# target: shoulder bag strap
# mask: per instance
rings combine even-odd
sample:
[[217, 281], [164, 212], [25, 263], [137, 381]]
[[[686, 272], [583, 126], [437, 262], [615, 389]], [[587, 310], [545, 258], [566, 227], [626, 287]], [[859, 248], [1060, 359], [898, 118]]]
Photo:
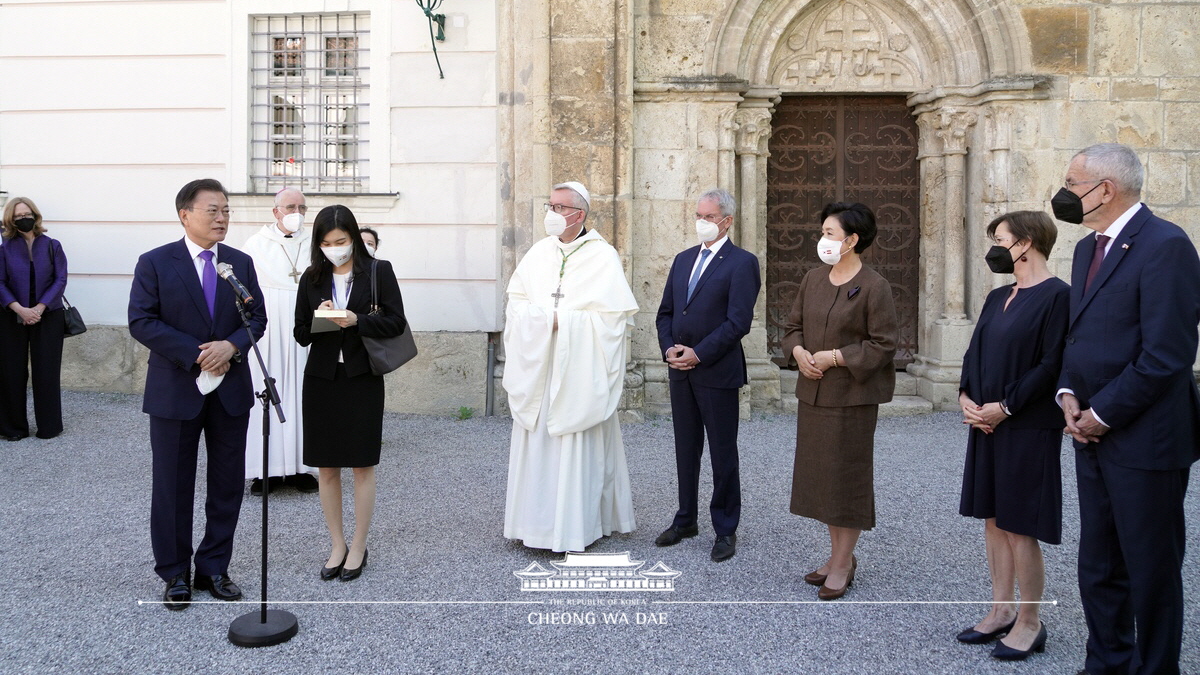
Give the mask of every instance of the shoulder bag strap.
[[377, 291], [377, 281], [376, 272], [377, 260], [372, 260], [370, 275], [371, 281], [371, 309], [370, 314], [374, 315], [379, 313], [379, 309]]

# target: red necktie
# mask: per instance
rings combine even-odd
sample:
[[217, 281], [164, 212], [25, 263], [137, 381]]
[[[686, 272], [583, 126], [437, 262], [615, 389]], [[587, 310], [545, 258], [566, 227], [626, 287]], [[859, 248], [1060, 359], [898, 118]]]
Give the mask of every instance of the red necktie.
[[1084, 292], [1086, 293], [1098, 271], [1104, 258], [1107, 243], [1111, 237], [1101, 234], [1097, 234], [1095, 238], [1095, 246], [1091, 263], [1086, 278]]

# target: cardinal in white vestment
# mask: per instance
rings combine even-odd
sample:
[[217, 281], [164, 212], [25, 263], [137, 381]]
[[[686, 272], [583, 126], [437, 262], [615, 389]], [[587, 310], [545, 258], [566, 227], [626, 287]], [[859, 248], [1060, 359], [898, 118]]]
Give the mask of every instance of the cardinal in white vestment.
[[[263, 488], [270, 490], [273, 480], [262, 481], [268, 477], [285, 477], [288, 483], [305, 492], [317, 492], [316, 469], [303, 465], [301, 398], [303, 373], [307, 358], [307, 349], [296, 342], [293, 331], [299, 276], [309, 265], [311, 258], [310, 234], [302, 225], [307, 209], [304, 196], [299, 190], [287, 188], [276, 194], [273, 212], [277, 222], [266, 225], [248, 239], [242, 248], [253, 260], [258, 277], [268, 318], [266, 331], [258, 345], [270, 374], [275, 379], [286, 423], [280, 424], [272, 411], [267, 477], [262, 474], [262, 410], [260, 401], [251, 410], [246, 443], [246, 477], [254, 480], [251, 493], [259, 494]], [[250, 358], [255, 392], [262, 391], [263, 375], [256, 358]]]
[[617, 411], [622, 391], [627, 353], [626, 336], [638, 308], [625, 277], [616, 250], [597, 233], [584, 227], [590, 196], [581, 184], [574, 182], [556, 185], [547, 204], [546, 237], [533, 245], [515, 269], [509, 285], [504, 342], [506, 361], [503, 379], [513, 419], [504, 526], [504, 537], [521, 540], [526, 547], [579, 552], [604, 535], [635, 530], [631, 491]]

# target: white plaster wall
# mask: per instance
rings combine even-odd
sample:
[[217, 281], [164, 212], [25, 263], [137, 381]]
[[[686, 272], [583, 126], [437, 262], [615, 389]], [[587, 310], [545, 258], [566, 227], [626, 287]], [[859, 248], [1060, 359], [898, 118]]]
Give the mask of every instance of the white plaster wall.
[[[397, 193], [399, 197], [313, 196], [310, 206], [344, 203], [382, 233], [382, 256], [395, 262], [413, 326], [420, 331], [495, 331], [500, 326], [503, 290], [500, 286], [496, 172], [496, 41], [494, 0], [456, 0], [447, 20], [447, 40], [437, 46], [447, 78], [439, 80], [424, 16], [414, 4], [360, 0], [158, 0], [154, 1], [4, 2], [0, 8], [0, 191], [32, 198], [43, 211], [50, 234], [62, 241], [70, 262], [69, 294], [91, 324], [124, 325], [132, 270], [139, 253], [182, 236], [172, 201], [182, 184], [199, 177], [217, 177], [233, 193], [247, 190], [248, 78], [246, 46], [252, 14], [370, 10], [371, 14], [369, 153], [372, 193]], [[228, 242], [236, 246], [269, 217], [269, 200], [235, 197], [235, 202], [256, 202], [254, 206], [237, 205]]]

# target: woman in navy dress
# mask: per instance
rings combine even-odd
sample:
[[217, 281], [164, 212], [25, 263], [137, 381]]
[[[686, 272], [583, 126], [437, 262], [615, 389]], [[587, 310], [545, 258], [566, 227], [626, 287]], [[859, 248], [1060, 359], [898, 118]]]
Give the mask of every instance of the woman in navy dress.
[[1047, 261], [1058, 234], [1053, 222], [1045, 212], [1020, 211], [999, 216], [986, 229], [995, 244], [985, 257], [992, 272], [1015, 275], [1016, 282], [993, 290], [986, 298], [963, 362], [959, 402], [970, 429], [959, 513], [985, 520], [985, 540], [993, 598], [992, 610], [978, 624], [959, 633], [958, 641], [981, 645], [1004, 635], [991, 654], [998, 659], [1019, 660], [1044, 649], [1047, 634], [1036, 604], [1014, 605], [1016, 585], [1023, 603], [1041, 601], [1044, 587], [1044, 566], [1039, 541], [1054, 545], [1061, 542], [1061, 476], [1062, 414], [1054, 399], [1068, 322], [1069, 285], [1049, 273]]

